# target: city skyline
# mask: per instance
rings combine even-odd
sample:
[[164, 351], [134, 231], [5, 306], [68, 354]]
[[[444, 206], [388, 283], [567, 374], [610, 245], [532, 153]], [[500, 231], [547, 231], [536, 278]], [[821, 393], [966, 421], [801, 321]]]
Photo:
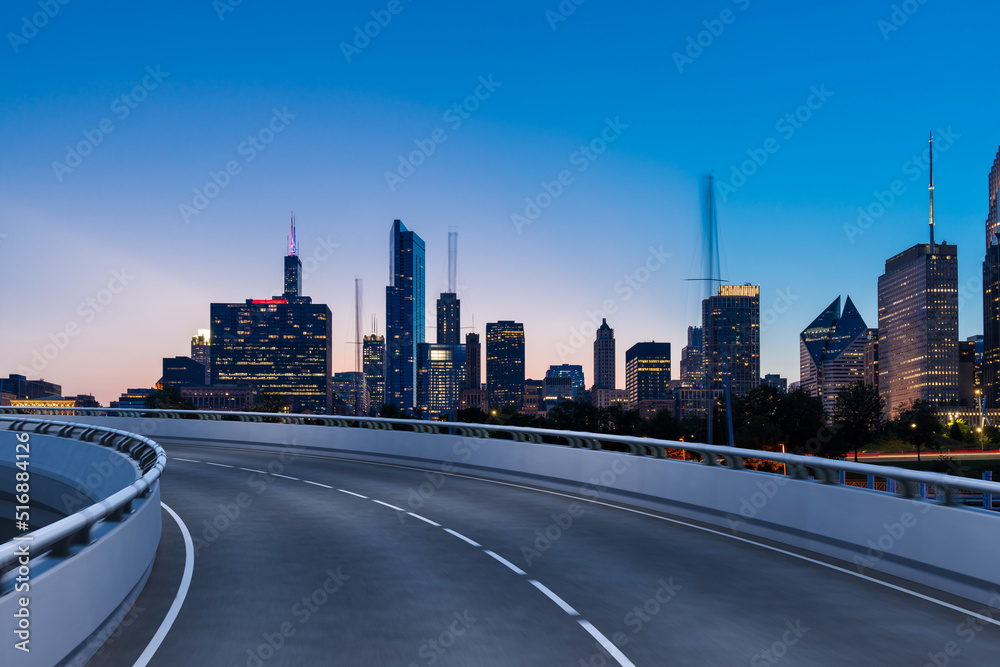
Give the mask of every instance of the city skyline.
[[[719, 12], [703, 7], [651, 8], [640, 23], [590, 4], [553, 27], [540, 7], [474, 8], [470, 18], [496, 27], [471, 34], [455, 16], [436, 25], [409, 7], [349, 63], [337, 47], [371, 16], [361, 3], [325, 10], [307, 25], [241, 5], [221, 21], [214, 11], [127, 10], [112, 19], [69, 7], [28, 42], [3, 56], [18, 66], [4, 69], [7, 142], [0, 193], [0, 257], [8, 284], [31, 285], [1, 295], [0, 369], [60, 383], [68, 394], [94, 393], [104, 405], [126, 389], [154, 383], [162, 358], [187, 354], [191, 335], [209, 326], [209, 304], [282, 293], [276, 255], [284, 250], [288, 211], [296, 210], [304, 290], [333, 311], [333, 371], [353, 371], [353, 277], [364, 278], [366, 313], [382, 316], [386, 224], [399, 217], [427, 243], [427, 313], [447, 284], [447, 232], [454, 227], [462, 236], [457, 291], [463, 302], [462, 327], [510, 319], [525, 323], [526, 376], [539, 379], [551, 364], [579, 364], [591, 371], [592, 317], [609, 300], [618, 312], [605, 314], [619, 341], [615, 375], [624, 378], [624, 349], [641, 340], [662, 340], [682, 348], [687, 327], [699, 324], [699, 245], [697, 180], [709, 168], [716, 172], [723, 279], [761, 285], [761, 372], [798, 378], [798, 333], [839, 293], [850, 293], [866, 322], [877, 322], [877, 279], [885, 260], [926, 237], [926, 131], [935, 128], [938, 239], [959, 247], [960, 339], [982, 332], [981, 254], [990, 167], [1000, 140], [988, 113], [996, 97], [975, 73], [997, 58], [976, 35], [983, 15], [925, 4], [896, 31], [879, 29], [892, 7], [734, 7], [736, 19], [688, 64], [675, 59]], [[288, 53], [269, 48], [238, 61], [226, 55], [238, 28], [299, 35]], [[141, 11], [156, 11], [162, 25], [182, 25], [201, 50], [188, 54], [164, 37], [116, 30]], [[960, 28], [974, 33], [961, 50], [927, 49], [937, 31]], [[76, 332], [42, 369], [32, 369], [31, 359], [71, 324]], [[113, 126], [75, 167], [65, 149], [96, 136], [105, 117]], [[626, 47], [591, 53], [580, 49], [598, 34], [629, 38]], [[399, 161], [430, 140], [435, 148], [409, 176]], [[505, 35], [525, 35], [528, 51], [493, 57]], [[402, 56], [429, 39], [440, 41], [412, 63]], [[801, 63], [774, 62], [773, 49], [798, 51]], [[792, 27], [821, 23], [826, 29], [812, 38]], [[530, 204], [554, 199], [527, 225]], [[847, 39], [853, 50], [836, 58], [825, 54]], [[872, 211], [871, 223], [858, 224], [859, 208]], [[926, 96], [928, 76], [943, 94]], [[602, 153], [578, 150], [600, 139]], [[203, 78], [228, 82], [206, 91]], [[456, 47], [469, 56], [452, 68]], [[772, 46], [752, 50], [763, 34]], [[110, 367], [97, 375], [94, 358]], [[431, 139], [439, 127], [448, 139]]]

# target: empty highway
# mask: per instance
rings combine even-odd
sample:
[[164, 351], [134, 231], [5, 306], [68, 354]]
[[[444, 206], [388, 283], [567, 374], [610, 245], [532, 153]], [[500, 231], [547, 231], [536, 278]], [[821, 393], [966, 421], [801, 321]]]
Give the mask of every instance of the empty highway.
[[131, 613], [90, 665], [142, 664], [259, 667], [263, 665], [526, 665], [579, 667], [589, 665], [989, 665], [1000, 655], [1000, 627], [990, 622], [995, 610], [914, 586], [911, 593], [858, 575], [852, 565], [822, 562], [652, 513], [580, 497], [441, 473], [318, 457], [171, 444], [167, 438], [168, 468], [162, 480], [162, 499], [192, 535], [189, 547], [174, 516], [164, 510], [163, 534], [153, 574]]

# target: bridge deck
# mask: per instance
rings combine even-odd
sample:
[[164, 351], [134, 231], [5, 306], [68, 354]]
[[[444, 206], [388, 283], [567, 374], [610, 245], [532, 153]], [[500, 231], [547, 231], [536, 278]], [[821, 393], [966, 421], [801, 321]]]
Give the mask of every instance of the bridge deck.
[[[657, 516], [526, 488], [400, 468], [309, 457], [282, 460], [275, 454], [165, 444], [172, 461], [162, 483], [162, 500], [180, 515], [195, 538], [197, 552], [191, 588], [174, 626], [150, 664], [155, 665], [566, 665], [976, 665], [995, 664], [1000, 651], [1000, 627], [967, 617], [966, 613], [791, 555]], [[155, 571], [127, 623], [91, 665], [131, 665], [158, 628], [178, 588], [185, 554], [177, 525], [167, 514]], [[962, 601], [923, 589], [922, 593], [961, 607]], [[269, 469], [287, 477], [260, 475], [239, 468]], [[410, 511], [440, 526], [380, 504], [376, 500]], [[983, 613], [982, 604], [966, 608]]]

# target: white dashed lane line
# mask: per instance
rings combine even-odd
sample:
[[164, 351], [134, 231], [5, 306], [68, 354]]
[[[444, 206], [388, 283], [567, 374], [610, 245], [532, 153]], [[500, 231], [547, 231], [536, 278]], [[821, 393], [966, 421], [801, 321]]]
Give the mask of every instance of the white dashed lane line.
[[172, 457], [172, 460], [182, 461], [196, 463], [200, 463], [200, 461], [196, 460], [189, 459], [177, 457]]
[[526, 575], [526, 573], [512, 563], [508, 561], [494, 552], [488, 549], [484, 550], [486, 554], [492, 557], [519, 575]]
[[204, 462], [208, 465], [219, 467], [228, 468], [234, 468], [234, 466], [230, 465], [223, 464], [210, 462]]
[[407, 512], [404, 509], [376, 499], [372, 499], [374, 502], [400, 512]]
[[255, 473], [264, 474], [266, 472], [262, 470], [252, 469], [240, 467], [239, 469], [242, 470]]
[[411, 512], [407, 512], [407, 514], [436, 527], [441, 527], [440, 524], [433, 521], [415, 513]]
[[299, 478], [275, 473], [268, 473], [274, 476], [296, 481], [300, 481], [300, 479]]
[[320, 483], [307, 480], [301, 480], [303, 481], [308, 484], [309, 484], [321, 487], [328, 489], [333, 489], [333, 487]]
[[354, 492], [343, 489], [336, 489], [339, 491], [343, 493], [358, 497], [364, 499], [369, 499], [368, 497]]
[[450, 534], [462, 540], [475, 547], [479, 547], [482, 548], [480, 544], [461, 534], [449, 528], [443, 529]]

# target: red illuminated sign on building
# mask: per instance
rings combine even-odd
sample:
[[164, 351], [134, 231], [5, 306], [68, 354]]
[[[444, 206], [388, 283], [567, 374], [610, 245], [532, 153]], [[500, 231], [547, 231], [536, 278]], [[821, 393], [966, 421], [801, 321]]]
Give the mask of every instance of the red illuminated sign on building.
[[252, 300], [252, 303], [256, 305], [283, 305], [287, 303], [286, 300], [280, 299], [273, 299], [269, 300]]

